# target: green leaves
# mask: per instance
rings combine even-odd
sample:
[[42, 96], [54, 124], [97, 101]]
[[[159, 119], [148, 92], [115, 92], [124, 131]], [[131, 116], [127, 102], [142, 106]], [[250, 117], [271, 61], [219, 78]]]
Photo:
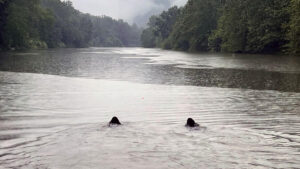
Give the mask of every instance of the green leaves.
[[[20, 0], [13, 1], [6, 1], [7, 5], [5, 9], [6, 16], [5, 14], [5, 20], [1, 21], [4, 28], [2, 31], [3, 37], [4, 38], [3, 45], [6, 48], [18, 48], [16, 49], [25, 48], [34, 48], [36, 44], [41, 44], [39, 36], [38, 26], [42, 19], [41, 17], [42, 10], [39, 5], [39, 1], [35, 0], [30, 0], [26, 1]], [[37, 42], [39, 43], [32, 43]]]
[[[162, 14], [157, 17], [152, 17], [149, 22], [149, 28], [143, 32], [149, 34], [143, 37], [143, 41], [154, 42], [155, 46], [178, 50], [193, 51], [206, 51], [210, 50], [220, 52], [265, 53], [276, 53], [289, 51], [290, 53], [299, 54], [300, 46], [300, 0], [289, 0], [285, 1], [281, 0], [190, 0], [182, 10], [179, 16], [177, 16], [175, 24], [170, 24], [161, 18]], [[170, 28], [171, 32], [165, 35], [163, 31], [167, 24]], [[159, 42], [157, 45], [157, 38]]]
[[209, 50], [208, 45], [208, 38], [212, 31], [216, 28], [217, 24], [218, 8], [220, 5], [219, 1], [215, 0], [190, 0], [186, 6], [184, 7], [183, 11], [175, 25], [174, 30], [171, 34], [171, 37], [169, 37], [169, 41], [172, 41], [172, 48], [178, 50], [201, 51], [205, 51]]
[[291, 0], [291, 3], [288, 9], [289, 11], [290, 17], [291, 15], [290, 21], [288, 24], [288, 29], [287, 38], [289, 41], [289, 43], [287, 45], [288, 49], [291, 54], [298, 55], [300, 54], [300, 0]]
[[91, 45], [96, 46], [138, 46], [140, 43], [140, 34], [141, 30], [136, 26], [132, 26], [121, 20], [118, 21], [106, 16], [98, 17], [84, 14], [73, 8], [71, 1], [49, 0], [0, 0], [0, 48], [11, 49], [36, 48], [40, 48], [71, 47], [87, 47]]
[[[218, 8], [221, 4], [219, 0], [190, 0], [187, 4], [183, 9], [171, 8], [167, 11], [158, 16], [154, 16], [150, 18], [147, 30], [143, 31], [147, 35], [142, 36], [142, 41], [147, 42], [154, 41], [155, 46], [159, 47], [163, 47], [167, 49], [183, 50], [196, 51], [208, 51], [208, 38], [213, 29], [215, 29], [217, 25], [218, 12]], [[151, 43], [147, 43], [149, 48]], [[150, 38], [147, 41], [146, 37]], [[151, 38], [151, 31], [153, 36]]]
[[169, 36], [172, 31], [173, 31], [174, 25], [178, 18], [180, 14], [181, 10], [175, 6], [171, 8], [167, 11], [162, 12], [159, 16], [154, 16], [150, 17], [148, 24], [148, 28], [146, 28], [143, 32], [141, 36], [142, 45], [145, 47], [164, 47], [168, 48], [170, 46], [166, 44], [166, 40]]

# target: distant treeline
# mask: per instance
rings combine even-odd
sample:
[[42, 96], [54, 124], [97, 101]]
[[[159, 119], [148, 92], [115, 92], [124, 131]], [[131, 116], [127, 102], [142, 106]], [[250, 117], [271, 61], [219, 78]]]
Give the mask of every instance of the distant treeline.
[[288, 53], [296, 55], [300, 53], [300, 0], [189, 0], [187, 4], [181, 8], [173, 7], [168, 10], [163, 12], [158, 16], [152, 16], [148, 23], [148, 27], [143, 32], [141, 38], [143, 47], [159, 47], [169, 49], [188, 51], [207, 51], [226, 52], [249, 53]]
[[135, 25], [132, 26], [121, 20], [115, 20], [106, 16], [92, 16], [88, 14], [84, 14], [73, 8], [71, 1], [49, 0], [0, 0], [0, 49], [15, 49], [36, 48], [77, 47], [100, 46], [110, 47], [111, 46], [139, 46], [141, 30]]

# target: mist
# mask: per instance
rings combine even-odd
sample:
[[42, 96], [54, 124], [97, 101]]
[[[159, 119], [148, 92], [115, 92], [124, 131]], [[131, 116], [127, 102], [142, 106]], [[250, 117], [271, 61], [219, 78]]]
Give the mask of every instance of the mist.
[[86, 1], [78, 0], [72, 0], [74, 7], [82, 12], [91, 14], [99, 16], [104, 15], [109, 16], [115, 19], [123, 19], [131, 24], [135, 23], [140, 26], [145, 26], [150, 16], [157, 14], [173, 6], [183, 6], [188, 0], [125, 0], [127, 1], [121, 0], [84, 0]]

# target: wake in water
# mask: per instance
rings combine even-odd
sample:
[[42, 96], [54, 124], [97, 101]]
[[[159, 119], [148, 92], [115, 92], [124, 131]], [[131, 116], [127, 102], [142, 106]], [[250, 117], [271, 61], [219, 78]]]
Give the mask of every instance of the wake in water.
[[[25, 73], [0, 72], [0, 168], [23, 168], [60, 169], [105, 168], [110, 169], [122, 167], [143, 169], [196, 168], [300, 168], [300, 116], [300, 98], [298, 77], [299, 73], [298, 59], [291, 59], [284, 57], [273, 58], [263, 57], [253, 59], [249, 57], [246, 61], [242, 56], [218, 56], [202, 54], [196, 55], [152, 49], [96, 49], [69, 49], [38, 51], [34, 54], [23, 56], [11, 54], [0, 57], [0, 70], [18, 72], [33, 72]], [[109, 127], [107, 121], [116, 114], [121, 124], [117, 127]], [[191, 127], [185, 127], [187, 117], [193, 117], [194, 124], [188, 122]], [[257, 64], [256, 59], [261, 59], [261, 65]], [[111, 123], [118, 123], [115, 119]]]

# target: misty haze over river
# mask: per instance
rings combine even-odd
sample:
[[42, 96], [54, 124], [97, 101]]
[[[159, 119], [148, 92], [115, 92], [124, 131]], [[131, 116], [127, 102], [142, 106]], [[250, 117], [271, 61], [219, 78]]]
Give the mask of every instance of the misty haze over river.
[[[223, 54], [202, 53], [193, 54], [155, 49], [133, 48], [85, 48], [81, 49], [68, 49], [34, 50], [23, 52], [8, 52], [0, 54], [0, 168], [47, 168], [60, 169], [105, 168], [109, 169], [120, 168], [152, 169], [181, 168], [195, 169], [202, 168], [300, 168], [300, 58], [283, 56]], [[202, 127], [196, 131], [184, 127], [187, 117], [193, 117]], [[118, 116], [124, 125], [112, 128], [106, 126], [112, 116]]]

